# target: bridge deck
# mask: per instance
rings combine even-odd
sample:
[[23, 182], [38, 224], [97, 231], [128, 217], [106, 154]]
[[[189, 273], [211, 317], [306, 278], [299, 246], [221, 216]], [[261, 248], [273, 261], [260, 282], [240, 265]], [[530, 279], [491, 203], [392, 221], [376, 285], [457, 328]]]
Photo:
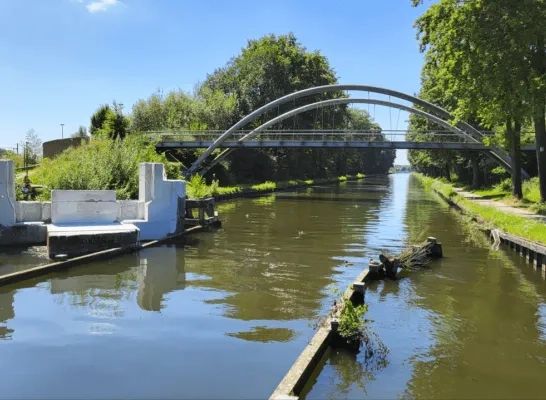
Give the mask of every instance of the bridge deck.
[[[237, 131], [227, 140], [220, 144], [219, 148], [360, 148], [411, 149], [459, 150], [474, 151], [485, 151], [491, 149], [487, 146], [468, 136], [463, 136], [446, 131], [426, 131], [427, 141], [406, 141], [406, 135], [412, 132], [406, 130], [394, 131], [346, 130], [302, 130], [286, 131], [266, 130], [255, 134], [251, 131]], [[209, 148], [219, 137], [222, 131], [205, 131], [149, 132], [151, 138], [158, 139], [157, 148]], [[535, 149], [534, 145], [522, 146], [522, 150], [531, 151]], [[484, 137], [494, 136], [489, 132], [481, 132]], [[426, 134], [420, 131], [421, 135]]]
[[[225, 141], [218, 148], [372, 148], [395, 149], [424, 149], [482, 151], [490, 149], [483, 144], [479, 143], [451, 142], [436, 143], [432, 142], [400, 142], [378, 141], [327, 141], [323, 142], [315, 141]], [[213, 141], [163, 141], [156, 144], [156, 148], [209, 148]]]

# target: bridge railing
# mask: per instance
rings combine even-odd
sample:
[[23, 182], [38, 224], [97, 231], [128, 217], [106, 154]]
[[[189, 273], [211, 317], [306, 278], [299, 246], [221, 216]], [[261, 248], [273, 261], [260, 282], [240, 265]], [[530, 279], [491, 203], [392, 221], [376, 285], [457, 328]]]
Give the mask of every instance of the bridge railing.
[[[254, 136], [244, 139], [246, 141], [264, 142], [295, 141], [318, 141], [316, 142], [333, 141], [339, 142], [346, 141], [405, 141], [407, 135], [413, 133], [412, 131], [403, 130], [391, 131], [385, 130], [381, 131], [373, 130], [266, 130], [258, 133]], [[167, 132], [163, 131], [147, 132], [150, 136], [163, 142], [213, 142], [219, 138], [224, 131], [218, 130], [210, 130], [192, 131], [183, 131]], [[473, 142], [470, 137], [456, 134], [446, 131], [429, 131], [425, 133], [419, 131], [419, 134], [425, 137], [427, 141], [447, 143], [464, 143]], [[242, 140], [251, 130], [243, 130], [234, 132], [232, 136], [227, 140], [230, 142]], [[485, 132], [483, 136], [490, 136], [494, 133]]]

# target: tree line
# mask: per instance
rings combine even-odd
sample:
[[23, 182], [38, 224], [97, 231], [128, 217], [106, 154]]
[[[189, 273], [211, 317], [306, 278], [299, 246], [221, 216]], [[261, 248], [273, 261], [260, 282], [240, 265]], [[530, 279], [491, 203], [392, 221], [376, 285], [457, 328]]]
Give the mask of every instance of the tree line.
[[[546, 3], [541, 0], [440, 0], [428, 8], [415, 22], [421, 52], [425, 54], [419, 97], [443, 107], [452, 113], [457, 120], [465, 120], [481, 130], [491, 131], [493, 135], [488, 143], [497, 145], [509, 152], [514, 172], [511, 176], [512, 194], [518, 198], [522, 197], [522, 167], [532, 175], [538, 175], [541, 201], [546, 201], [546, 24]], [[499, 175], [500, 171], [485, 155], [470, 152], [410, 150], [408, 159], [415, 169], [434, 175], [449, 178], [455, 173], [462, 179], [479, 186], [487, 175]], [[422, 118], [410, 116], [411, 140], [427, 140], [427, 131], [440, 128]], [[521, 152], [521, 146], [532, 142], [536, 143], [536, 153]], [[423, 6], [424, 0], [411, 0], [415, 7]]]
[[[165, 93], [159, 89], [147, 98], [138, 101], [133, 107], [130, 115], [124, 115], [118, 104], [103, 105], [92, 115], [89, 132], [92, 137], [106, 136], [115, 139], [124, 139], [127, 135], [144, 134], [154, 131], [171, 131], [226, 130], [252, 111], [284, 95], [314, 86], [336, 84], [338, 79], [327, 58], [317, 51], [311, 52], [301, 45], [293, 34], [276, 36], [268, 35], [255, 40], [250, 40], [240, 53], [212, 73], [190, 93], [178, 90]], [[395, 151], [387, 149], [254, 149], [242, 148], [235, 151], [222, 162], [209, 171], [208, 176], [216, 175], [222, 183], [244, 183], [257, 181], [320, 178], [360, 173], [387, 173], [394, 163]], [[346, 104], [300, 114], [273, 126], [274, 130], [348, 129], [377, 131], [375, 140], [385, 140], [380, 127], [365, 110], [349, 108]], [[313, 102], [347, 96], [342, 92], [317, 94], [283, 105], [247, 125], [244, 129], [251, 129], [291, 109]], [[181, 149], [168, 151], [167, 157], [188, 167], [204, 150]], [[217, 155], [217, 150], [210, 158]]]

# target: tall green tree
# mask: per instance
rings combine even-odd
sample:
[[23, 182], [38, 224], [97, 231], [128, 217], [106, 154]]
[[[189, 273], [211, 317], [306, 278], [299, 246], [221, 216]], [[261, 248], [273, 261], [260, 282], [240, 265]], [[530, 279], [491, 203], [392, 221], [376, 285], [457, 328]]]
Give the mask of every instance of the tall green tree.
[[[253, 111], [262, 106], [289, 93], [312, 87], [337, 83], [337, 77], [326, 58], [317, 51], [311, 52], [299, 43], [294, 34], [284, 35], [268, 35], [256, 40], [250, 40], [240, 54], [230, 60], [226, 66], [209, 75], [201, 87], [201, 90], [221, 91], [226, 96], [235, 95], [237, 102], [236, 112], [231, 115], [230, 125], [234, 124]], [[266, 157], [274, 160], [274, 176], [261, 176], [256, 179], [279, 179], [315, 177], [333, 174], [345, 169], [346, 165], [342, 168], [339, 160], [347, 153], [343, 150], [305, 149], [280, 149], [259, 151], [246, 149], [242, 149], [233, 153], [230, 160], [242, 168], [245, 159], [254, 160], [258, 157]], [[348, 122], [348, 108], [344, 105], [304, 113], [278, 124], [272, 128], [282, 130], [294, 130], [344, 128]], [[302, 98], [281, 106], [249, 124], [246, 128], [253, 128], [272, 118], [289, 110], [313, 102], [346, 96], [341, 91], [332, 93], [322, 93]], [[373, 150], [373, 156], [381, 157], [381, 150]], [[252, 168], [252, 164], [248, 162], [248, 169]]]
[[113, 102], [113, 108], [106, 104], [99, 107], [96, 112], [92, 116], [90, 130], [91, 135], [114, 139], [124, 139], [129, 132], [130, 122], [129, 118], [123, 115], [121, 107], [118, 103]]
[[[427, 52], [426, 62], [435, 68], [439, 87], [456, 102], [455, 113], [461, 119], [473, 114], [477, 116], [482, 126], [491, 127], [503, 125], [511, 152], [513, 167], [513, 194], [521, 198], [520, 151], [521, 128], [531, 117], [534, 121], [542, 200], [546, 199], [546, 134], [544, 124], [544, 114], [546, 110], [545, 97], [546, 58], [544, 42], [546, 31], [543, 21], [546, 16], [546, 8], [543, 0], [470, 0], [462, 2], [455, 0], [441, 0], [432, 6], [415, 22], [421, 38], [422, 50]], [[412, 0], [415, 5], [421, 4], [423, 0]]]
[[91, 135], [95, 135], [102, 127], [107, 117], [112, 111], [112, 110], [108, 104], [104, 104], [99, 107], [91, 117], [89, 131]]

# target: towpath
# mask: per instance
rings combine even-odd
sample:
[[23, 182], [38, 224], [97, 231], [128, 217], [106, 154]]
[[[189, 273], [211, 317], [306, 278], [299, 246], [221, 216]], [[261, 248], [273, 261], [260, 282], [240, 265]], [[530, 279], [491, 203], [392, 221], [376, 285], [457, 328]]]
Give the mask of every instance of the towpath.
[[459, 188], [454, 188], [455, 192], [460, 196], [479, 204], [485, 206], [492, 207], [502, 212], [506, 213], [510, 213], [519, 216], [546, 223], [546, 216], [537, 214], [531, 211], [521, 208], [511, 206], [504, 203], [500, 201], [491, 199], [485, 198], [474, 193], [469, 192]]

